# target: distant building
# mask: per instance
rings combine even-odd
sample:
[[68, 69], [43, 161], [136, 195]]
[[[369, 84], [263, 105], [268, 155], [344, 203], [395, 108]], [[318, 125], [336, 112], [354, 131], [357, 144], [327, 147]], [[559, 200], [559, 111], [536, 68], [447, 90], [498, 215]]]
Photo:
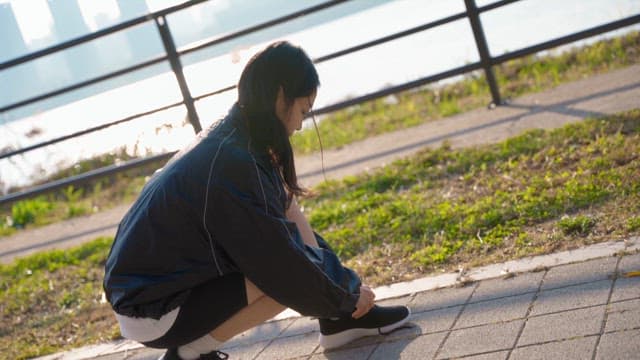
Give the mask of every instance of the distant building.
[[25, 43], [11, 7], [10, 3], [0, 3], [0, 42], [2, 45], [0, 49], [0, 62], [4, 61], [26, 54], [28, 49]]
[[[151, 21], [130, 29], [125, 32], [131, 53], [133, 62], [141, 62], [161, 54], [163, 50], [160, 38], [157, 30], [153, 22]], [[147, 14], [149, 10], [145, 1], [117, 0], [121, 15], [120, 21], [127, 21]]]
[[[85, 35], [90, 32], [84, 20], [81, 12], [76, 1], [72, 0], [64, 1], [50, 1], [48, 2], [54, 21], [54, 35], [56, 39], [56, 43], [60, 43], [66, 41]], [[90, 64], [95, 61], [94, 53], [95, 49], [94, 44], [89, 43], [64, 51], [63, 56], [68, 66], [74, 82], [78, 80], [87, 78], [92, 72]]]
[[[2, 44], [0, 50], [0, 63], [28, 53], [28, 49], [25, 43], [11, 7], [10, 3], [2, 3], [0, 6], [0, 44]], [[14, 93], [27, 93], [30, 84], [20, 81], [20, 74], [14, 71], [9, 71], [5, 70], [0, 72], [0, 101], [0, 106], [7, 105], [14, 102]], [[4, 120], [0, 118], [0, 123]]]

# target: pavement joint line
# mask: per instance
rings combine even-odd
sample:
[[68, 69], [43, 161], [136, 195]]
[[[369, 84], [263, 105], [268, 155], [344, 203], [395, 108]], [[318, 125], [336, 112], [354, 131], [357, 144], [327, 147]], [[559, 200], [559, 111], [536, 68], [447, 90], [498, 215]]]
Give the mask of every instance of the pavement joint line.
[[[320, 347], [319, 342], [314, 348], [309, 355], [308, 359], [309, 359], [315, 354], [316, 354], [319, 349], [320, 351]], [[321, 349], [323, 350], [317, 353], [323, 353], [324, 353], [324, 349]]]
[[[252, 357], [252, 360], [254, 360], [258, 358], [273, 342], [276, 339], [274, 338], [275, 339], [270, 339], [266, 345]], [[241, 345], [237, 346], [240, 347], [240, 346]]]
[[635, 301], [640, 300], [640, 297], [635, 297], [637, 298], [632, 298], [619, 300], [608, 303], [607, 305], [618, 304], [631, 301]]
[[514, 341], [512, 345], [507, 354], [506, 359], [510, 358], [514, 349], [517, 345], [527, 323], [532, 310], [540, 292], [545, 279], [550, 270], [546, 269], [539, 282], [535, 293], [530, 302], [524, 317], [524, 321], [522, 323]]
[[[462, 306], [464, 304], [455, 304], [457, 305], [452, 305], [435, 308], [426, 310], [416, 311], [415, 313], [412, 309], [412, 315], [417, 314], [423, 314], [428, 312], [439, 311], [453, 308]], [[444, 331], [448, 331], [446, 330], [441, 330]]]
[[[558, 339], [550, 340], [543, 341], [534, 343], [517, 346], [513, 349], [519, 349], [526, 348], [534, 346], [550, 344], [555, 343], [559, 343], [572, 340], [579, 339], [589, 338], [598, 336], [598, 334], [589, 334], [585, 335], [575, 336], [574, 337]], [[618, 330], [614, 332], [619, 332], [623, 330]]]
[[[371, 359], [380, 346], [384, 343], [382, 342], [381, 342], [377, 344], [376, 345], [371, 351], [367, 358], [367, 360]], [[417, 338], [422, 335], [419, 335], [414, 338]]]
[[621, 329], [606, 331], [602, 334], [604, 335], [618, 333], [630, 331], [633, 331], [640, 330], [640, 326], [636, 326], [636, 327]]
[[478, 287], [478, 283], [473, 283], [474, 288], [473, 289], [468, 296], [454, 320], [450, 326], [447, 332], [440, 343], [438, 347], [434, 353], [433, 358], [435, 360], [438, 356], [444, 346], [455, 326], [460, 317], [461, 317], [469, 302]]
[[[511, 323], [517, 321], [521, 321], [525, 318], [517, 318], [493, 323], [488, 323], [470, 326], [466, 327], [440, 331], [426, 334], [422, 334], [421, 336], [433, 334], [438, 333], [446, 332], [450, 333], [455, 331], [455, 332], [492, 325], [501, 324], [506, 324]], [[499, 349], [480, 352], [471, 354], [467, 354], [462, 356], [457, 356], [454, 358], [461, 358], [474, 356], [483, 354], [490, 353], [505, 351], [509, 350], [509, 348], [503, 348]], [[434, 354], [433, 360], [436, 360], [438, 354]], [[448, 339], [448, 335], [444, 337]], [[446, 339], [442, 340], [445, 341]]]
[[501, 352], [508, 350], [507, 348], [502, 348], [504, 349], [499, 349], [487, 351], [478, 352], [476, 353], [468, 354], [461, 356], [455, 357], [455, 359], [463, 359], [468, 358], [475, 357], [479, 355], [483, 355], [496, 353]]
[[[596, 360], [597, 351], [603, 334], [605, 330], [608, 319], [608, 313], [605, 307], [605, 310], [601, 325], [601, 328], [596, 340], [596, 343], [592, 352], [592, 360]], [[608, 308], [609, 306], [618, 276], [613, 276], [613, 278], [610, 287], [609, 292], [606, 303]], [[623, 256], [619, 256], [616, 262], [616, 265], [614, 270], [614, 274], [618, 274], [619, 266]]]
[[601, 279], [573, 283], [561, 286], [550, 288], [540, 290], [541, 293], [543, 293], [555, 291], [569, 288], [573, 287], [582, 286], [589, 284], [597, 283], [598, 282], [611, 281], [615, 278], [611, 277], [613, 278]]

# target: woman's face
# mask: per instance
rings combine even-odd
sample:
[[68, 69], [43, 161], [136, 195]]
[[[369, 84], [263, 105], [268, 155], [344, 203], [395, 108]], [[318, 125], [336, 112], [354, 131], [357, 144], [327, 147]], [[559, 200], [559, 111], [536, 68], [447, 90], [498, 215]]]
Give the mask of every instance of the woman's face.
[[276, 114], [280, 120], [281, 120], [285, 127], [289, 136], [293, 135], [296, 130], [300, 130], [302, 126], [302, 122], [306, 115], [311, 109], [316, 97], [316, 91], [309, 95], [309, 96], [297, 98], [289, 105], [287, 105], [284, 99], [283, 91], [281, 90], [278, 95], [276, 102]]

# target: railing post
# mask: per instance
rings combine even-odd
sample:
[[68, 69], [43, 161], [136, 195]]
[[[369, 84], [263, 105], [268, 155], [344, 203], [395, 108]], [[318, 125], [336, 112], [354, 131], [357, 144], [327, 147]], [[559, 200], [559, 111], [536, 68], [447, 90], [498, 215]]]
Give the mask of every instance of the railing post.
[[486, 40], [480, 19], [479, 12], [474, 0], [465, 0], [465, 2], [467, 13], [472, 29], [479, 54], [481, 63], [489, 86], [493, 101], [492, 105], [501, 105], [501, 100], [499, 90], [492, 66], [491, 59]]
[[181, 91], [184, 103], [187, 109], [187, 116], [196, 133], [198, 133], [202, 130], [196, 109], [195, 110], [194, 101], [191, 95], [184, 75], [182, 66], [168, 25], [164, 16], [155, 17], [155, 22], [159, 30], [165, 50], [168, 56], [171, 67], [175, 75]]

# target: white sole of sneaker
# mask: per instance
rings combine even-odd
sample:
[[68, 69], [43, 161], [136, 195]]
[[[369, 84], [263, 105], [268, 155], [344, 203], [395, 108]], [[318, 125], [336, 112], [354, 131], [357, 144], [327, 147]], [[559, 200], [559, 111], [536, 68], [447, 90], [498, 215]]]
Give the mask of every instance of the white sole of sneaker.
[[379, 328], [355, 328], [331, 335], [326, 335], [320, 334], [319, 339], [320, 346], [321, 346], [325, 349], [330, 349], [339, 347], [362, 337], [383, 334], [390, 332], [405, 324], [411, 316], [411, 312], [409, 308], [409, 311], [406, 317], [395, 323]]

